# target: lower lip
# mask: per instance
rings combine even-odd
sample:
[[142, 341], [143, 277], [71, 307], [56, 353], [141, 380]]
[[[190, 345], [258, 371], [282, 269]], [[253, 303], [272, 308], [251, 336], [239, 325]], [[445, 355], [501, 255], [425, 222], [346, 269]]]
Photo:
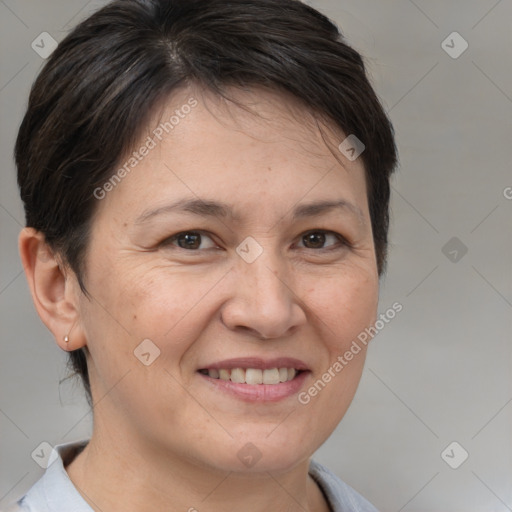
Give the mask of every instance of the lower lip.
[[303, 386], [305, 380], [310, 373], [309, 371], [303, 371], [292, 380], [277, 384], [268, 385], [262, 384], [252, 385], [212, 378], [199, 372], [198, 375], [205, 379], [207, 383], [214, 387], [216, 390], [220, 390], [248, 402], [275, 402], [289, 397], [297, 393]]

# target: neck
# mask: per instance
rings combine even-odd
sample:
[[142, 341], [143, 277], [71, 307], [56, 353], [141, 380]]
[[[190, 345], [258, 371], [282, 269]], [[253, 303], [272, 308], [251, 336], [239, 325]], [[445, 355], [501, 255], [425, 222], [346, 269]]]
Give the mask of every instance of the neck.
[[171, 512], [201, 512], [205, 510], [212, 512], [225, 511], [227, 502], [230, 509], [248, 512], [260, 512], [270, 510], [277, 512], [329, 512], [329, 508], [318, 486], [308, 474], [309, 460], [305, 460], [286, 473], [274, 473], [267, 471], [259, 473], [242, 473], [221, 471], [178, 456], [165, 454], [159, 450], [122, 436], [105, 438], [95, 432], [89, 443], [79, 455], [67, 466], [66, 470], [71, 480], [89, 506], [97, 512], [137, 512], [143, 510], [165, 510]]

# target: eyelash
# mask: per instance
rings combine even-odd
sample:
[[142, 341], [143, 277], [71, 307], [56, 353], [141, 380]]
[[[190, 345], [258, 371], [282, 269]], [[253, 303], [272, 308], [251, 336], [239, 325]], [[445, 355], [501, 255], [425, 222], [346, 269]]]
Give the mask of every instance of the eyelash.
[[[352, 248], [352, 244], [344, 237], [337, 232], [319, 229], [314, 230], [309, 230], [300, 235], [300, 239], [311, 234], [318, 234], [333, 235], [341, 245], [333, 245], [316, 249], [314, 248], [304, 248], [317, 252], [325, 252], [347, 247]], [[164, 247], [172, 245], [180, 236], [190, 234], [197, 234], [213, 239], [207, 232], [199, 230], [189, 230], [187, 231], [179, 232], [163, 240], [159, 245]], [[173, 246], [177, 249], [189, 252], [203, 252], [199, 249], [187, 249], [177, 246]], [[211, 247], [203, 250], [213, 249]]]

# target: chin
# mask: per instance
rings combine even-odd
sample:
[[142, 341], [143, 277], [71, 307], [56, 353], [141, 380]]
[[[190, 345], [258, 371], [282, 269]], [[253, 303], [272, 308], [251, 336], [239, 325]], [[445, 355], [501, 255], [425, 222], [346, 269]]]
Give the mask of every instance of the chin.
[[315, 450], [305, 445], [303, 439], [291, 440], [288, 435], [287, 439], [277, 435], [273, 438], [274, 434], [268, 435], [268, 429], [264, 435], [250, 435], [235, 437], [236, 441], [229, 442], [229, 446], [221, 448], [220, 452], [214, 455], [214, 460], [208, 461], [218, 469], [241, 474], [272, 473], [286, 473], [311, 456]]

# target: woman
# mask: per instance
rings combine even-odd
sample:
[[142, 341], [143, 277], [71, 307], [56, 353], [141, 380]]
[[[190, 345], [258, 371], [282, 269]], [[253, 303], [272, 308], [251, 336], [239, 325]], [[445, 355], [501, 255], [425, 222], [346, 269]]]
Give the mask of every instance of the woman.
[[16, 143], [16, 161], [27, 226], [20, 234], [19, 249], [36, 309], [82, 379], [94, 414], [92, 439], [55, 446], [44, 475], [16, 505], [25, 511], [219, 511], [228, 508], [247, 511], [375, 511], [373, 506], [311, 457], [339, 424], [355, 393], [364, 363], [366, 343], [353, 344], [376, 320], [379, 280], [385, 269], [388, 221], [389, 179], [397, 161], [392, 127], [366, 77], [361, 57], [343, 41], [336, 27], [317, 11], [295, 0], [125, 0], [112, 2], [79, 25], [59, 44], [35, 82]]

